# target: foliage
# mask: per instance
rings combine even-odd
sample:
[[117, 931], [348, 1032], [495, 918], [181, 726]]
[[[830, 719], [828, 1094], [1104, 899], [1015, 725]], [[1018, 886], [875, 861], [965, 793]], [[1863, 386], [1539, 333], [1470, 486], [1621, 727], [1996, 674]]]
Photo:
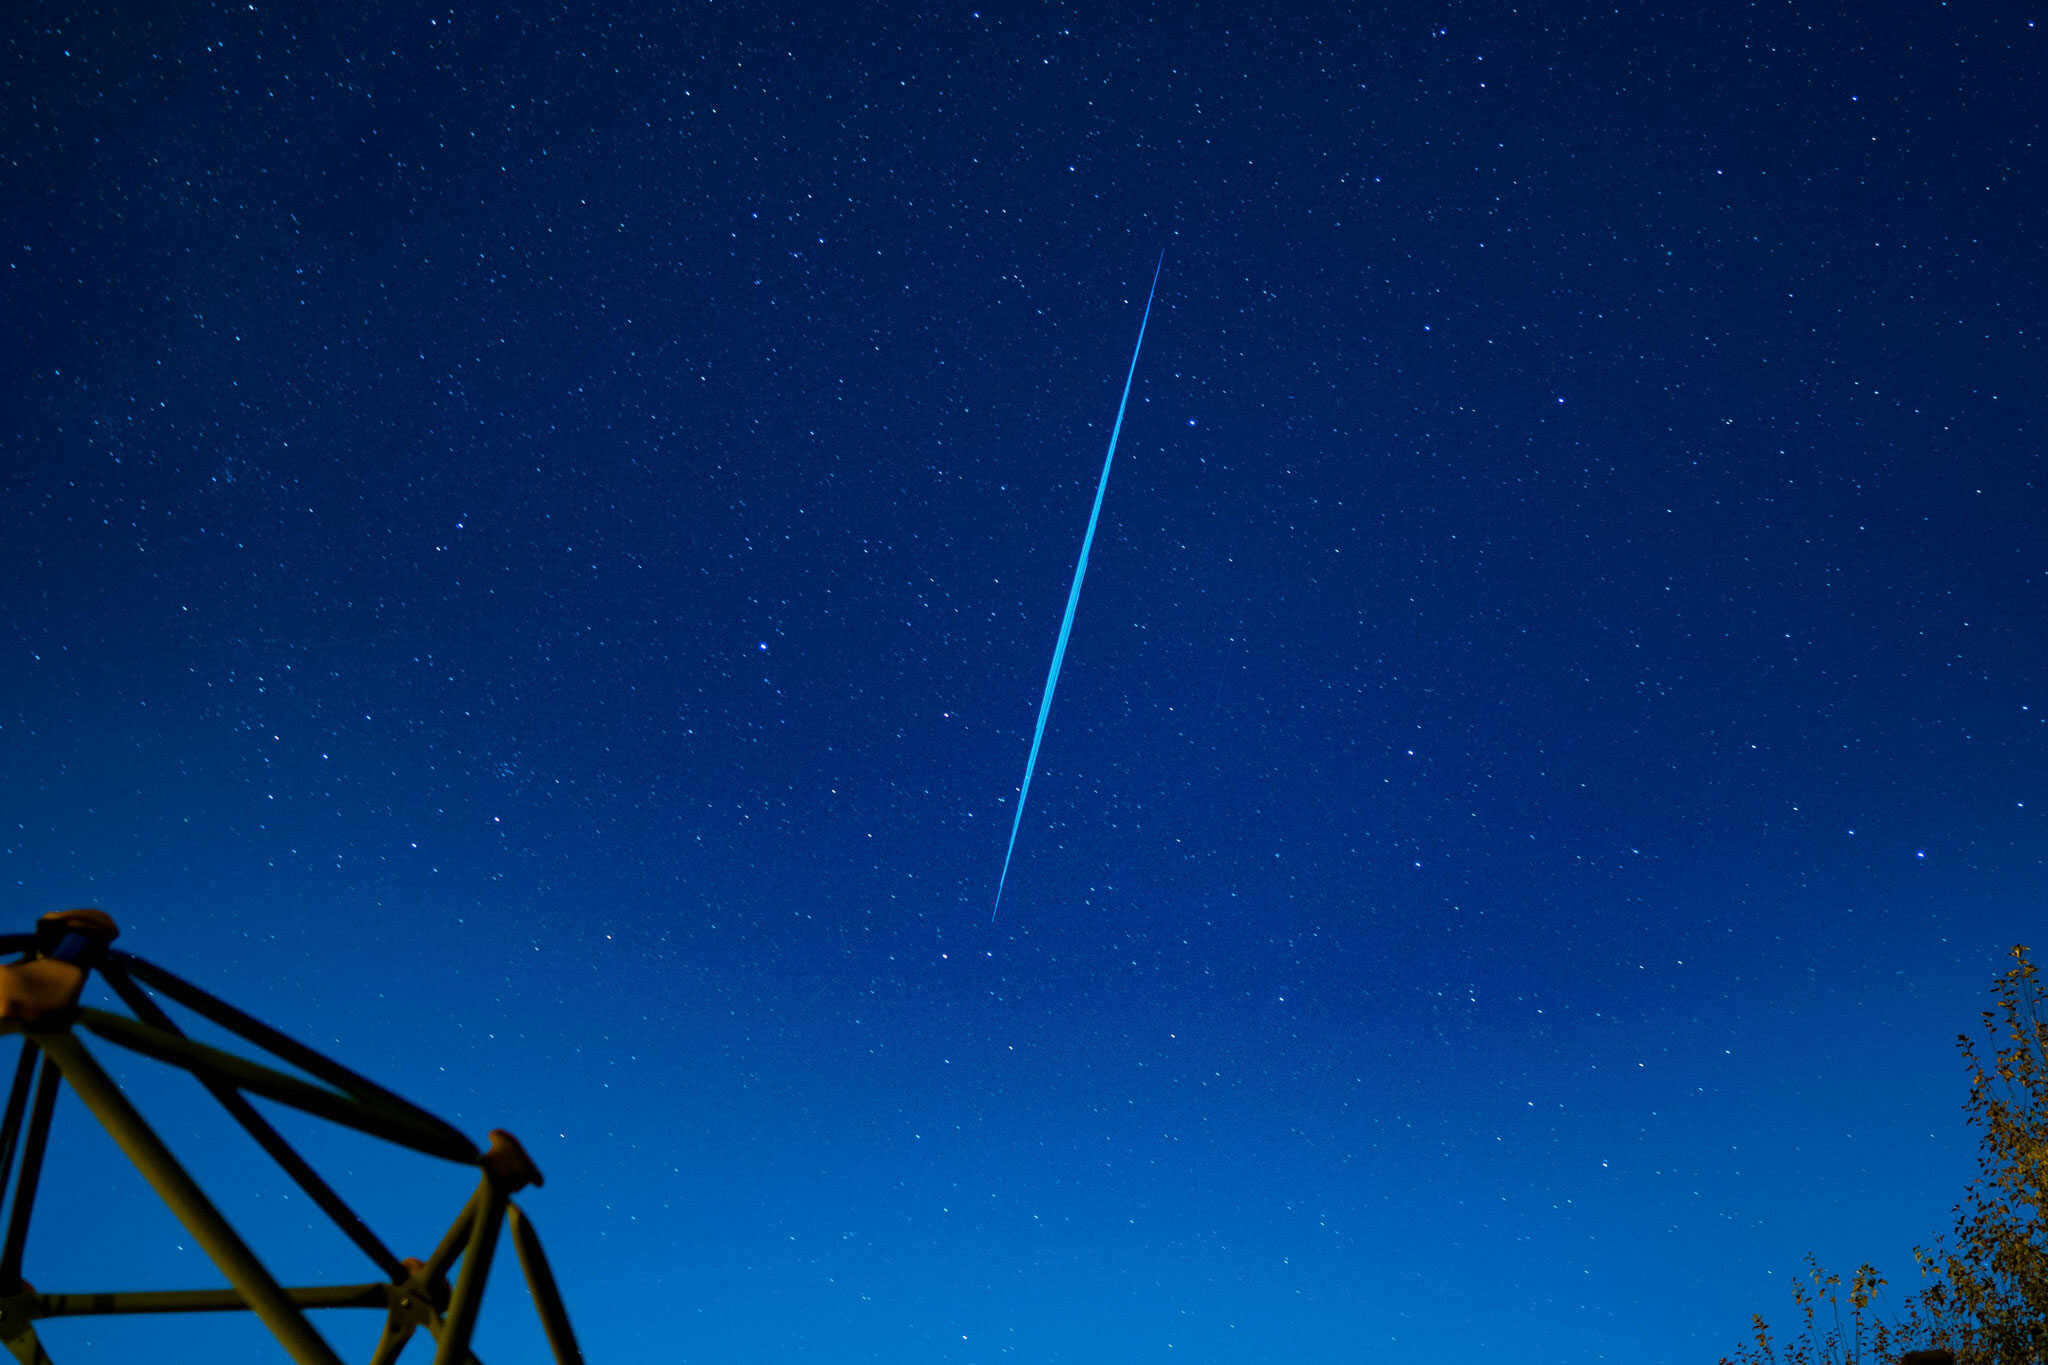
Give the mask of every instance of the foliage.
[[2048, 1358], [2048, 1018], [2043, 1015], [2048, 996], [2024, 945], [2011, 951], [2015, 964], [1994, 984], [1994, 1008], [1982, 1014], [1990, 1054], [1965, 1035], [1958, 1042], [1970, 1074], [1969, 1121], [1980, 1133], [1979, 1175], [1958, 1205], [1952, 1243], [1917, 1253], [1928, 1282], [1920, 1297], [1930, 1320], [1965, 1365], [2034, 1365]]
[[2048, 1007], [2048, 993], [2024, 944], [2011, 950], [2014, 964], [1993, 983], [1993, 1009], [1983, 1012], [1984, 1041], [1961, 1035], [1957, 1042], [1970, 1078], [1966, 1117], [1979, 1136], [1978, 1176], [1956, 1206], [1952, 1240], [1916, 1250], [1924, 1285], [1887, 1317], [1874, 1308], [1874, 1297], [1885, 1282], [1869, 1264], [1859, 1267], [1848, 1284], [1846, 1320], [1841, 1280], [1808, 1257], [1808, 1276], [1794, 1282], [1794, 1302], [1801, 1315], [1795, 1337], [1780, 1346], [1762, 1318], [1753, 1318], [1753, 1340], [1721, 1365], [1879, 1365], [1906, 1348], [1953, 1348], [1960, 1365], [2039, 1365], [2048, 1359]]
[[1772, 1338], [1769, 1325], [1759, 1314], [1751, 1319], [1753, 1339], [1732, 1358], [1724, 1357], [1720, 1365], [1876, 1365], [1893, 1360], [1900, 1348], [1919, 1344], [1926, 1329], [1910, 1301], [1903, 1313], [1889, 1322], [1874, 1311], [1874, 1299], [1886, 1282], [1870, 1264], [1861, 1265], [1853, 1274], [1845, 1297], [1849, 1310], [1846, 1320], [1843, 1313], [1844, 1297], [1840, 1276], [1827, 1271], [1810, 1254], [1806, 1259], [1806, 1275], [1793, 1279], [1792, 1296], [1801, 1318], [1795, 1336], [1781, 1346]]

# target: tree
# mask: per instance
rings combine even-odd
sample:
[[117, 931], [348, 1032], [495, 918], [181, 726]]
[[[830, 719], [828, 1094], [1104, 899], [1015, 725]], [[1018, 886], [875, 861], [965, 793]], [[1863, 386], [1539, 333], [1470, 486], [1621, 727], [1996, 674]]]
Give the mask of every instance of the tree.
[[1994, 984], [1994, 1008], [1981, 1016], [1990, 1047], [1988, 1054], [1966, 1035], [1957, 1040], [1970, 1074], [1969, 1123], [1979, 1130], [1978, 1180], [1969, 1186], [1957, 1207], [1952, 1244], [1916, 1252], [1927, 1282], [1919, 1297], [1928, 1316], [1964, 1365], [2037, 1365], [2048, 1358], [2048, 1010], [2048, 994], [2024, 945], [2011, 950], [2015, 964]]
[[1793, 1278], [1792, 1295], [1800, 1319], [1794, 1336], [1781, 1346], [1772, 1337], [1769, 1324], [1759, 1315], [1752, 1316], [1752, 1339], [1733, 1358], [1723, 1357], [1719, 1365], [1875, 1365], [1893, 1360], [1900, 1346], [1918, 1345], [1926, 1330], [1910, 1301], [1902, 1315], [1889, 1322], [1875, 1310], [1875, 1298], [1886, 1282], [1870, 1264], [1861, 1265], [1852, 1276], [1846, 1297], [1849, 1311], [1845, 1320], [1842, 1281], [1810, 1255], [1806, 1259], [1806, 1275]]
[[2048, 992], [2024, 944], [2010, 950], [2014, 964], [1993, 983], [1993, 1007], [1982, 1015], [1985, 1039], [1957, 1038], [1970, 1082], [1965, 1112], [1979, 1139], [1978, 1176], [1955, 1207], [1953, 1239], [1916, 1251], [1923, 1287], [1888, 1316], [1875, 1309], [1875, 1297], [1885, 1282], [1869, 1264], [1859, 1267], [1848, 1285], [1846, 1320], [1841, 1281], [1808, 1257], [1808, 1275], [1794, 1283], [1794, 1302], [1801, 1315], [1796, 1336], [1779, 1347], [1761, 1315], [1753, 1318], [1753, 1340], [1721, 1365], [1878, 1365], [1906, 1347], [1951, 1349], [1960, 1365], [2039, 1365], [2048, 1360], [2048, 1007]]

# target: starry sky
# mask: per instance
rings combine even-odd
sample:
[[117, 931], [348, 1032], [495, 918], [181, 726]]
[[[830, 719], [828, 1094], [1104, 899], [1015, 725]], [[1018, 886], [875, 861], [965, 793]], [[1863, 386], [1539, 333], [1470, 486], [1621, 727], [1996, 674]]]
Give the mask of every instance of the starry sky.
[[[1699, 1361], [1733, 1350], [1806, 1253], [1912, 1280], [1910, 1248], [1943, 1230], [1972, 1160], [1953, 1041], [2038, 915], [2048, 808], [2042, 373], [2041, 29], [2012, 4], [1041, 6], [235, 4], [31, 5], [0, 31], [0, 583], [0, 868], [16, 931], [51, 908], [105, 906], [123, 942], [449, 1117], [522, 1137], [549, 1181], [527, 1197], [592, 1360], [1226, 1363], [1357, 1359]], [[29, 1247], [28, 1277], [46, 1291], [219, 1282], [72, 1105]], [[187, 1083], [109, 1059], [286, 1279], [374, 1277]], [[402, 1254], [424, 1255], [467, 1195], [469, 1173], [287, 1123]], [[989, 914], [1045, 675], [1154, 261], [1166, 262], [999, 920]], [[68, 1360], [257, 1347], [246, 1326], [199, 1321], [53, 1324]], [[493, 1365], [543, 1352], [506, 1256], [478, 1340]], [[333, 1340], [360, 1358], [376, 1323], [329, 1316]]]

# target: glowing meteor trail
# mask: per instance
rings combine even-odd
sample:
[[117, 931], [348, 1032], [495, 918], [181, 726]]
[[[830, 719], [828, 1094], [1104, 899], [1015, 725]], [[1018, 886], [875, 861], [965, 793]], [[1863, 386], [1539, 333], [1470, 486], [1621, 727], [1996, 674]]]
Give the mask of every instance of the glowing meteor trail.
[[1122, 394], [1070, 590], [1037, 717], [1037, 721], [990, 920], [992, 925], [996, 920], [1029, 789], [1075, 615], [1110, 472], [1163, 261], [1163, 250], [1155, 271]]

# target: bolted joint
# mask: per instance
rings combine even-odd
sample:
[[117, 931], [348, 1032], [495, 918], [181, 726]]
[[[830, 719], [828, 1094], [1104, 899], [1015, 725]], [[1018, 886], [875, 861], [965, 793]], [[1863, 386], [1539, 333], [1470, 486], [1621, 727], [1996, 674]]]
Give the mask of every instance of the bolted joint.
[[111, 917], [99, 909], [81, 908], [44, 914], [37, 923], [37, 956], [0, 967], [0, 1019], [35, 1025], [75, 1009], [89, 970], [104, 961], [108, 946], [120, 932]]
[[540, 1186], [545, 1182], [538, 1169], [516, 1138], [503, 1129], [494, 1129], [489, 1134], [490, 1144], [479, 1163], [494, 1186], [507, 1195], [530, 1186]]
[[39, 954], [86, 969], [99, 965], [104, 959], [108, 946], [118, 937], [119, 929], [108, 912], [95, 908], [76, 908], [46, 913], [37, 922], [36, 934]]

